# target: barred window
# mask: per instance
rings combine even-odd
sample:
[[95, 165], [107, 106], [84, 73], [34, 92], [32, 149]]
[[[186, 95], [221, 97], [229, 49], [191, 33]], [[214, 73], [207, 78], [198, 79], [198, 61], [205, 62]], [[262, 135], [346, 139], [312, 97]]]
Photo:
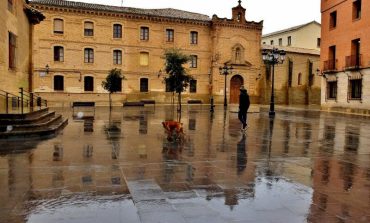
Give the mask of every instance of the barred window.
[[174, 42], [174, 30], [172, 29], [166, 29], [166, 42]]
[[362, 79], [355, 79], [353, 80], [349, 80], [349, 99], [356, 100], [361, 99], [362, 97]]
[[113, 53], [113, 64], [116, 65], [121, 65], [122, 63], [122, 51], [120, 50], [114, 50]]
[[190, 34], [190, 43], [193, 44], [198, 44], [198, 32], [194, 31], [191, 31]]
[[198, 58], [196, 55], [191, 55], [190, 58], [190, 68], [197, 68]]
[[64, 23], [62, 19], [54, 19], [54, 34], [63, 34], [64, 32]]
[[337, 99], [337, 81], [330, 81], [332, 82], [327, 82], [327, 98], [330, 99]]
[[141, 27], [140, 30], [140, 40], [145, 40], [145, 41], [149, 40], [149, 28], [147, 27]]
[[113, 27], [113, 38], [122, 38], [122, 25], [118, 24], [114, 24]]
[[54, 61], [56, 61], [63, 62], [64, 60], [64, 48], [61, 46], [54, 46]]
[[84, 53], [84, 62], [87, 63], [94, 63], [94, 50], [90, 48], [85, 48]]
[[84, 25], [84, 35], [87, 36], [93, 36], [94, 34], [94, 26], [93, 22], [85, 22]]

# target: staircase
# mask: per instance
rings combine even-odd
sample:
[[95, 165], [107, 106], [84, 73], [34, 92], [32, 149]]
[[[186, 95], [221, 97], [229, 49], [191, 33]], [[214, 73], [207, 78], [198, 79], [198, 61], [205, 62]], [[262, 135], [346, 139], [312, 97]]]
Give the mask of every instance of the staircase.
[[41, 138], [54, 136], [65, 127], [68, 123], [68, 119], [64, 119], [61, 115], [56, 115], [55, 112], [51, 112], [48, 108], [44, 108], [39, 110], [23, 114], [0, 114], [0, 139], [8, 139], [15, 140], [33, 138]]

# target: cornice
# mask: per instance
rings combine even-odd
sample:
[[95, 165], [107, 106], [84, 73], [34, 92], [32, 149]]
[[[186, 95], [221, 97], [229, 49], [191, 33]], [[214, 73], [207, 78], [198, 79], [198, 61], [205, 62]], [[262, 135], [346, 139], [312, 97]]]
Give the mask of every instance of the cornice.
[[102, 16], [107, 17], [107, 16], [112, 17], [128, 19], [133, 20], [144, 20], [158, 22], [178, 23], [183, 24], [189, 24], [201, 26], [211, 26], [211, 20], [209, 21], [193, 20], [181, 18], [162, 17], [149, 15], [144, 15], [131, 13], [119, 12], [114, 12], [98, 10], [91, 10], [71, 8], [61, 7], [58, 6], [44, 5], [36, 3], [31, 3], [33, 7], [41, 11], [52, 11], [65, 13], [80, 14], [85, 16], [88, 15]]

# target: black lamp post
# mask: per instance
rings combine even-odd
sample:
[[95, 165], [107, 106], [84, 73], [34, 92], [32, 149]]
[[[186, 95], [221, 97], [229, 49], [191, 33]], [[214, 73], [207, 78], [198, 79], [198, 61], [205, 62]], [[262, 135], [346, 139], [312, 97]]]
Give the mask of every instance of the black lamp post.
[[49, 72], [50, 67], [48, 66], [50, 65], [46, 64], [45, 69], [46, 70], [46, 74], [50, 73]]
[[276, 116], [275, 115], [275, 111], [274, 106], [275, 103], [274, 98], [275, 98], [274, 93], [274, 70], [275, 64], [281, 64], [284, 62], [286, 53], [285, 52], [285, 51], [277, 49], [278, 48], [274, 48], [271, 50], [263, 50], [262, 54], [263, 60], [266, 65], [272, 65], [272, 86], [271, 95], [269, 116], [272, 117]]
[[219, 67], [219, 69], [220, 75], [224, 75], [225, 79], [224, 80], [225, 84], [224, 85], [224, 106], [226, 109], [227, 105], [227, 96], [226, 89], [227, 79], [227, 75], [232, 74], [232, 70], [235, 69], [231, 66], [227, 66], [226, 62], [223, 67]]

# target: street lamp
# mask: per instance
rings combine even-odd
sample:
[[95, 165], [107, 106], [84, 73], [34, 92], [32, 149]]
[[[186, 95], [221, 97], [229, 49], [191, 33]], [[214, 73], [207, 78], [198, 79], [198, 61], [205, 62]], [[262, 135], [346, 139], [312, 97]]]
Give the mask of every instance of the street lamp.
[[46, 70], [46, 74], [50, 73], [49, 72], [50, 67], [48, 66], [50, 65], [46, 64], [45, 69]]
[[272, 65], [272, 86], [271, 95], [269, 116], [274, 118], [275, 114], [275, 111], [274, 107], [275, 102], [274, 101], [275, 96], [274, 95], [274, 70], [275, 64], [283, 64], [283, 63], [285, 59], [286, 52], [284, 50], [280, 50], [276, 48], [271, 49], [273, 50], [263, 50], [262, 55], [263, 60], [266, 65]]
[[227, 66], [226, 62], [223, 67], [219, 67], [219, 69], [220, 75], [224, 75], [225, 79], [224, 90], [224, 106], [226, 109], [227, 105], [227, 96], [226, 89], [227, 75], [232, 74], [232, 70], [235, 69], [231, 66]]

